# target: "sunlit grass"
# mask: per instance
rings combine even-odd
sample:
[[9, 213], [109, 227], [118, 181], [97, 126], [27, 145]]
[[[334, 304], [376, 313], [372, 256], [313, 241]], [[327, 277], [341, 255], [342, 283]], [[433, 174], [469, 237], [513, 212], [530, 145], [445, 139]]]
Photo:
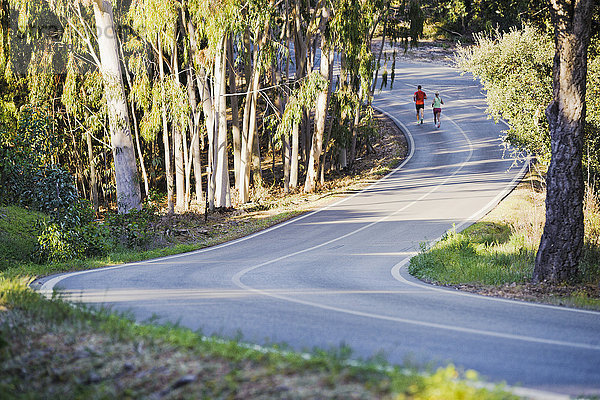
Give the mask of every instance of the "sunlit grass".
[[[510, 399], [516, 397], [504, 391], [502, 385], [482, 390], [479, 376], [473, 371], [462, 372], [452, 365], [434, 370], [426, 370], [412, 366], [391, 366], [381, 359], [351, 361], [353, 351], [345, 346], [331, 350], [314, 350], [309, 353], [300, 353], [287, 350], [285, 346], [257, 347], [239, 341], [207, 336], [176, 325], [138, 324], [126, 316], [69, 304], [59, 299], [47, 300], [27, 287], [28, 279], [0, 278], [0, 353], [11, 356], [0, 363], [0, 392], [5, 399], [82, 398], [150, 398], [159, 393], [165, 398], [253, 398], [346, 398], [350, 396], [368, 399]], [[283, 384], [285, 391], [277, 391]]]
[[[544, 204], [545, 194], [539, 175], [531, 173], [521, 183], [502, 203], [480, 221], [461, 232], [450, 231], [437, 243], [430, 247], [422, 245], [421, 253], [412, 259], [409, 266], [409, 272], [418, 278], [434, 283], [450, 285], [467, 285], [500, 286], [510, 284], [523, 284], [531, 281], [536, 253], [543, 230], [545, 208]], [[600, 280], [600, 208], [597, 197], [592, 194], [593, 190], [588, 190], [584, 201], [585, 224], [585, 246], [579, 267], [577, 281], [571, 285], [582, 287], [581, 291], [569, 294], [573, 290], [567, 290], [554, 294], [542, 295], [536, 300], [550, 303], [585, 308], [600, 309], [600, 299], [592, 297], [583, 288], [599, 284]]]

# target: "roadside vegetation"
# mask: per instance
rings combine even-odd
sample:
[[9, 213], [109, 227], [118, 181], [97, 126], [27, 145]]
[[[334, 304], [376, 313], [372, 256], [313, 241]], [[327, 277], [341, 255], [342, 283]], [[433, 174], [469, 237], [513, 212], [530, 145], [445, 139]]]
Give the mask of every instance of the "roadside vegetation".
[[249, 399], [312, 399], [317, 398], [340, 399], [516, 399], [499, 386], [488, 389], [481, 389], [479, 378], [474, 371], [459, 372], [453, 365], [423, 374], [423, 368], [390, 366], [377, 359], [363, 362], [348, 362], [353, 353], [346, 347], [329, 351], [311, 351], [309, 356], [287, 351], [279, 347], [264, 349], [200, 334], [181, 327], [134, 323], [129, 318], [104, 311], [93, 311], [67, 304], [58, 299], [46, 300], [26, 286], [27, 281], [0, 279], [0, 392], [5, 399], [83, 398], [87, 399], [126, 398], [139, 399], [226, 398]]
[[565, 306], [600, 310], [600, 204], [597, 197], [589, 190], [585, 199], [585, 224], [586, 228], [584, 252], [577, 277], [573, 281], [562, 284], [531, 284], [535, 256], [543, 229], [545, 210], [544, 204], [545, 194], [543, 179], [534, 168], [509, 196], [502, 201], [496, 208], [478, 222], [460, 232], [450, 231], [438, 242], [432, 245], [422, 244], [422, 252], [410, 260], [409, 273], [429, 283], [453, 287], [485, 295], [504, 297]]

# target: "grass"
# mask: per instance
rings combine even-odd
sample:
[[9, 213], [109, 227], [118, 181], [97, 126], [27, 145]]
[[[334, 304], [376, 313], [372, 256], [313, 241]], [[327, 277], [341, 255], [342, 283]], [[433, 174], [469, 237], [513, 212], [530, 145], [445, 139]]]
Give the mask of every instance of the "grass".
[[584, 253], [579, 268], [579, 276], [576, 282], [562, 285], [530, 284], [538, 244], [543, 230], [545, 193], [539, 175], [532, 171], [502, 203], [480, 221], [461, 232], [450, 231], [437, 243], [430, 247], [423, 245], [420, 254], [412, 259], [409, 266], [409, 272], [419, 278], [435, 284], [456, 286], [462, 289], [488, 295], [497, 295], [521, 299], [582, 308], [600, 310], [600, 205], [590, 189], [585, 199], [585, 225], [586, 229]]
[[452, 365], [425, 373], [419, 373], [416, 368], [392, 367], [379, 361], [349, 362], [351, 351], [345, 347], [334, 351], [315, 351], [309, 356], [273, 348], [268, 350], [203, 335], [185, 328], [170, 325], [136, 324], [125, 316], [70, 305], [58, 299], [47, 300], [27, 287], [27, 280], [1, 278], [0, 284], [0, 392], [5, 399], [33, 399], [56, 398], [71, 399], [142, 398], [190, 399], [207, 398], [258, 398], [271, 399], [284, 398], [307, 399], [319, 398], [362, 399], [515, 399], [500, 386], [489, 389], [478, 388], [480, 379], [474, 371], [460, 372]]
[[[91, 269], [120, 264], [140, 261], [188, 252], [212, 246], [249, 235], [302, 214], [300, 210], [286, 211], [262, 218], [256, 218], [224, 229], [223, 224], [215, 224], [199, 239], [191, 243], [177, 243], [162, 247], [146, 250], [122, 248], [112, 252], [106, 257], [87, 259], [77, 259], [59, 262], [40, 264], [31, 261], [26, 255], [33, 253], [35, 246], [35, 236], [32, 236], [33, 240], [31, 247], [24, 250], [20, 258], [5, 258], [0, 266], [0, 276], [8, 277], [31, 276], [46, 276], [58, 273]], [[22, 218], [20, 224], [27, 226], [31, 217], [25, 209], [18, 215]], [[4, 234], [0, 228], [0, 235]]]

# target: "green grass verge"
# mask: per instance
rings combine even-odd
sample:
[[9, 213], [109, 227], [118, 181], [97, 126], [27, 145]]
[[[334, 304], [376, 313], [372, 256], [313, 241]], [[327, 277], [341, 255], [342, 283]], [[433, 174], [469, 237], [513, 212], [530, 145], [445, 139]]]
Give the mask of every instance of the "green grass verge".
[[[284, 212], [273, 216], [254, 220], [248, 223], [239, 225], [226, 232], [214, 232], [192, 244], [180, 244], [143, 251], [132, 249], [123, 249], [111, 252], [107, 257], [88, 259], [79, 259], [43, 264], [38, 264], [28, 260], [29, 255], [33, 253], [36, 243], [36, 238], [33, 232], [34, 221], [44, 215], [13, 207], [19, 213], [13, 213], [13, 218], [19, 221], [18, 226], [25, 227], [20, 230], [29, 233], [29, 237], [24, 233], [16, 235], [0, 226], [0, 234], [11, 238], [10, 245], [22, 248], [21, 257], [11, 257], [9, 252], [4, 253], [4, 249], [0, 249], [0, 277], [14, 278], [22, 276], [35, 277], [47, 276], [53, 274], [99, 268], [105, 266], [141, 261], [151, 259], [193, 251], [223, 243], [249, 235], [302, 214], [303, 211]], [[9, 246], [9, 243], [1, 245]]]
[[509, 226], [485, 222], [473, 225], [460, 233], [452, 232], [448, 233], [436, 244], [431, 248], [422, 247], [422, 252], [411, 260], [409, 267], [409, 272], [420, 279], [444, 284], [453, 285], [468, 283], [476, 283], [486, 285], [499, 285], [512, 282], [521, 283], [530, 279], [535, 253], [525, 248], [523, 236], [517, 235], [511, 235]]
[[585, 216], [586, 236], [583, 254], [579, 267], [577, 281], [563, 285], [534, 285], [530, 283], [532, 277], [536, 251], [543, 229], [545, 192], [541, 189], [537, 176], [528, 176], [499, 206], [481, 220], [461, 232], [450, 231], [437, 243], [430, 247], [423, 243], [420, 254], [411, 259], [408, 269], [413, 276], [431, 283], [457, 286], [484, 294], [501, 295], [526, 300], [583, 308], [600, 310], [600, 301], [598, 287], [600, 280], [600, 209], [597, 198], [588, 193], [585, 200]]
[[184, 399], [219, 398], [284, 398], [445, 399], [515, 399], [500, 386], [489, 389], [477, 388], [480, 378], [472, 370], [460, 375], [452, 365], [429, 373], [418, 373], [415, 368], [391, 367], [378, 361], [355, 363], [347, 362], [352, 353], [345, 347], [332, 352], [313, 351], [309, 357], [275, 348], [267, 351], [237, 342], [208, 337], [181, 327], [169, 325], [137, 324], [126, 317], [101, 310], [93, 310], [67, 304], [59, 299], [47, 300], [28, 288], [26, 280], [0, 278], [0, 392], [5, 399], [34, 399], [57, 398], [67, 399], [148, 398]]

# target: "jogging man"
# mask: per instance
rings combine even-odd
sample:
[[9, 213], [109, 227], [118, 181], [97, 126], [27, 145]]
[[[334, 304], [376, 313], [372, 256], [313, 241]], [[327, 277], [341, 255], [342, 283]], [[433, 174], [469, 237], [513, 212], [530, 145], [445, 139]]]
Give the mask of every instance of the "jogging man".
[[418, 85], [418, 89], [414, 94], [413, 99], [415, 103], [416, 107], [417, 124], [420, 121], [421, 124], [423, 124], [424, 116], [424, 101], [427, 97], [426, 93], [425, 92], [421, 90], [421, 85]]
[[435, 92], [435, 97], [432, 103], [433, 110], [434, 116], [434, 123], [437, 127], [438, 128], [440, 127], [440, 123], [441, 111], [442, 111], [441, 106], [444, 103], [438, 92]]

